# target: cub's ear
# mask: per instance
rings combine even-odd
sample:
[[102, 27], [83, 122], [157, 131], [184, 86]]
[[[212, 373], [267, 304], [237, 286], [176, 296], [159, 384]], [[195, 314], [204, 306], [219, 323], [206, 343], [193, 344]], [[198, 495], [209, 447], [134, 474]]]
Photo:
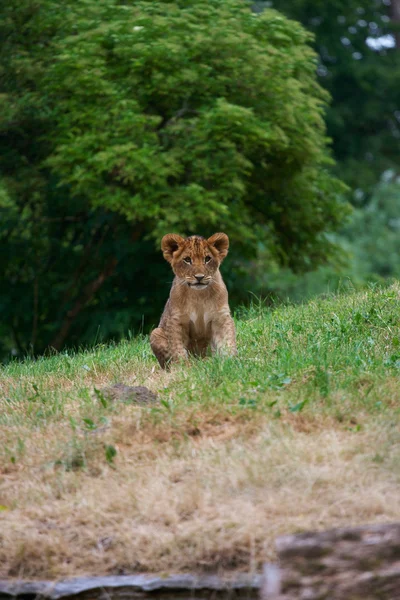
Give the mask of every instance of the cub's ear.
[[161, 243], [161, 247], [163, 254], [164, 258], [169, 262], [171, 262], [173, 257], [173, 253], [184, 243], [184, 238], [176, 234], [166, 234], [162, 239]]
[[207, 243], [215, 248], [219, 252], [219, 257], [221, 261], [227, 256], [229, 247], [229, 240], [228, 236], [224, 233], [220, 232], [221, 233], [216, 233], [207, 239]]

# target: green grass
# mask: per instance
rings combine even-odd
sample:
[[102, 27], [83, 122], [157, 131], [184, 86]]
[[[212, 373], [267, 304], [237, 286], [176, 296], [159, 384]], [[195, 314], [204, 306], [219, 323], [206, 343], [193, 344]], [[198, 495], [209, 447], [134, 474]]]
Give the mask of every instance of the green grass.
[[[258, 305], [240, 313], [237, 323], [239, 357], [232, 359], [210, 357], [161, 372], [150, 350], [147, 337], [75, 353], [63, 353], [31, 361], [9, 364], [0, 371], [0, 575], [52, 577], [86, 573], [175, 570], [258, 568], [263, 560], [273, 558], [273, 537], [279, 533], [366, 521], [384, 521], [399, 518], [400, 468], [400, 286], [316, 300], [303, 306], [278, 307], [272, 310]], [[105, 398], [100, 388], [115, 382], [147, 386], [158, 394], [159, 404], [143, 408]]]

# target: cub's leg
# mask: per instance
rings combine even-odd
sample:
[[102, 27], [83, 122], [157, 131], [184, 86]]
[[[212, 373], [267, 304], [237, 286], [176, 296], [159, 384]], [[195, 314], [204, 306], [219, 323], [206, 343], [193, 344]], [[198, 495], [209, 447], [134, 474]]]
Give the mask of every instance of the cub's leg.
[[167, 336], [165, 330], [159, 327], [155, 329], [151, 332], [150, 339], [150, 343], [152, 350], [156, 357], [159, 363], [162, 368], [166, 368], [167, 364], [171, 357], [169, 347]]
[[212, 323], [212, 336], [211, 343], [213, 351], [222, 354], [233, 356], [237, 355], [236, 338], [235, 327], [234, 322], [230, 314], [223, 314], [216, 317]]
[[176, 322], [171, 320], [166, 329], [160, 327], [153, 330], [150, 336], [150, 344], [152, 349], [162, 368], [167, 368], [169, 363], [178, 361], [187, 358], [188, 354], [186, 349], [186, 345], [183, 340], [183, 334], [181, 326]]
[[188, 348], [188, 333], [187, 329], [183, 327], [179, 313], [177, 314], [172, 314], [168, 320], [166, 326], [171, 362], [178, 362], [187, 359], [188, 355], [187, 346]]

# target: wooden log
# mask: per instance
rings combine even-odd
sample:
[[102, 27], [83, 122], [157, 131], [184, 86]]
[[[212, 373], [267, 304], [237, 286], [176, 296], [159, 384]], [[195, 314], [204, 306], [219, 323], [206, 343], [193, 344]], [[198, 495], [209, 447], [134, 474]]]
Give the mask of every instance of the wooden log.
[[261, 595], [263, 600], [400, 600], [400, 523], [337, 529], [321, 532], [285, 536], [278, 538], [276, 544], [280, 567], [273, 565], [265, 565]]

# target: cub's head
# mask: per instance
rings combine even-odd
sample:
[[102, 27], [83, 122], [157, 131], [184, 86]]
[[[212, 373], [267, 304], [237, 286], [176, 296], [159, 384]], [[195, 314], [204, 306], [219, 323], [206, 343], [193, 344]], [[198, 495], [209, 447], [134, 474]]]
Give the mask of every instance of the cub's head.
[[200, 236], [191, 236], [185, 239], [176, 234], [168, 234], [164, 236], [161, 243], [161, 247], [165, 259], [170, 263], [175, 274], [181, 281], [181, 283], [189, 286], [193, 289], [198, 290], [206, 289], [209, 284], [212, 283], [221, 263], [228, 253], [229, 243], [229, 239], [227, 235], [223, 233], [217, 233], [207, 239]]

